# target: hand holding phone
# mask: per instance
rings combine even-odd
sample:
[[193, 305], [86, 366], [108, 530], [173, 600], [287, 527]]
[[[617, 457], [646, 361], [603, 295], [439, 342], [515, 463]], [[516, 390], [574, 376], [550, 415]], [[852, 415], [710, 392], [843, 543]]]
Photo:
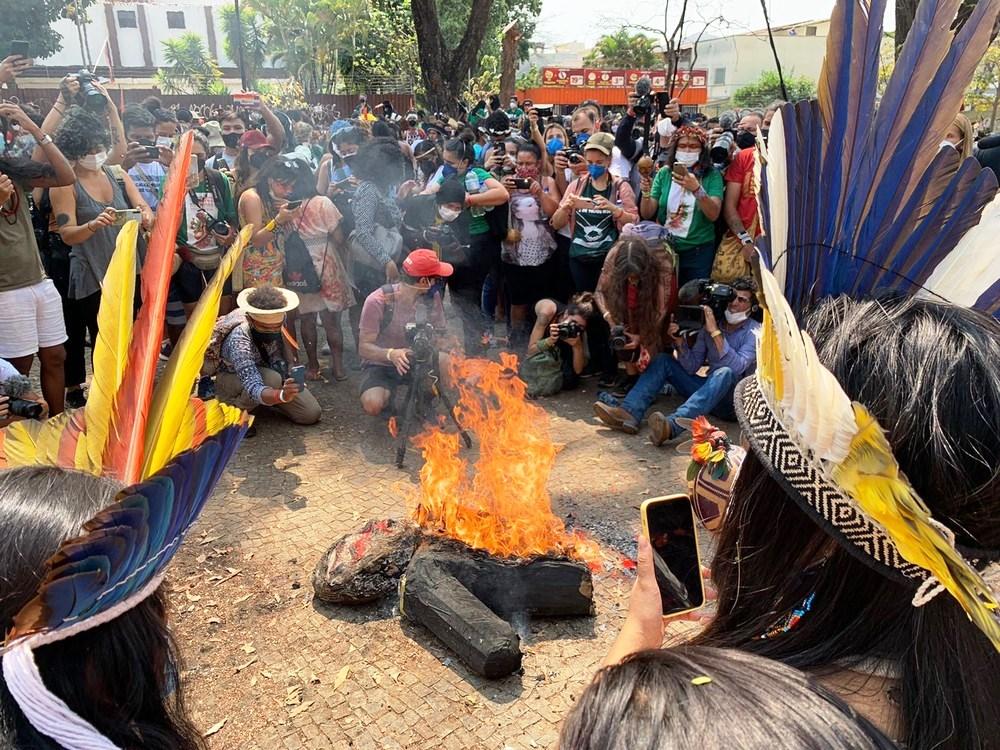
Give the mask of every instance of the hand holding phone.
[[301, 389], [305, 389], [305, 381], [306, 367], [303, 365], [299, 365], [292, 368], [289, 373], [291, 377]]
[[692, 611], [703, 606], [707, 597], [701, 575], [700, 557], [693, 505], [687, 494], [677, 494], [646, 500], [641, 508], [643, 530], [651, 546], [656, 583], [660, 593], [662, 616], [673, 616]]
[[687, 167], [684, 165], [679, 163], [675, 163], [672, 168], [672, 172], [676, 180], [679, 182], [683, 180], [687, 177], [688, 173]]

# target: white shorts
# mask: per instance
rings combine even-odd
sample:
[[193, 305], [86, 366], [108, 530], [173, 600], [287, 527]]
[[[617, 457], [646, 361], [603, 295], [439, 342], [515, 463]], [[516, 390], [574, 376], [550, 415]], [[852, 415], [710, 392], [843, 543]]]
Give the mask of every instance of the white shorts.
[[67, 338], [61, 298], [51, 279], [45, 279], [34, 285], [0, 293], [0, 358], [9, 360], [36, 354], [40, 349], [64, 344]]

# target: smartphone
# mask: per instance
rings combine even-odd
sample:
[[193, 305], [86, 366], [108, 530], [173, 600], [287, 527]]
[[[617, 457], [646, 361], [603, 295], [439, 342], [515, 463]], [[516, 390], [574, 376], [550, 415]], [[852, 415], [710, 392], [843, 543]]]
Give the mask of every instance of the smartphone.
[[292, 201], [288, 201], [284, 207], [288, 210], [294, 210], [300, 207], [302, 203], [302, 200], [296, 200]]
[[679, 328], [683, 331], [697, 330], [704, 327], [705, 319], [704, 311], [701, 306], [695, 305], [679, 305], [677, 309], [676, 318]]
[[9, 55], [10, 57], [29, 58], [30, 54], [29, 42], [22, 40], [12, 40], [10, 43], [10, 50]]
[[685, 165], [677, 163], [676, 162], [672, 168], [672, 171], [677, 180], [681, 180], [687, 177], [688, 171]]
[[199, 174], [198, 160], [196, 155], [193, 152], [189, 157], [188, 178], [196, 178]]
[[259, 109], [260, 105], [260, 98], [259, 94], [252, 92], [241, 92], [233, 95], [233, 101], [235, 106], [242, 107], [246, 109], [255, 110]]
[[146, 157], [154, 160], [159, 159], [159, 146], [146, 146], [145, 149]]
[[123, 210], [115, 210], [115, 218], [113, 226], [123, 227], [127, 222], [132, 220], [141, 221], [141, 211], [137, 209], [125, 209]]
[[641, 507], [642, 527], [652, 546], [656, 581], [661, 595], [663, 616], [671, 616], [695, 610], [703, 606], [705, 602], [705, 593], [701, 576], [700, 556], [693, 505], [687, 494], [677, 494], [645, 500]]
[[300, 388], [305, 388], [305, 375], [306, 367], [303, 365], [299, 365], [292, 368], [289, 373], [290, 377], [295, 381]]
[[516, 178], [516, 176], [513, 180], [514, 187], [517, 189], [521, 189], [523, 190], [530, 189], [531, 185], [531, 180], [527, 178]]
[[536, 105], [535, 109], [537, 113], [540, 118], [547, 118], [553, 115], [553, 105]]

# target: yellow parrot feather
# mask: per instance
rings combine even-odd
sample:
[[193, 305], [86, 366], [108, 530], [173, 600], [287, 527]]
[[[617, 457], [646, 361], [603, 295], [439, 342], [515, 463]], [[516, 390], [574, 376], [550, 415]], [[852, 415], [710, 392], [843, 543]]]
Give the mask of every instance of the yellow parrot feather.
[[911, 563], [929, 571], [956, 600], [972, 620], [990, 639], [996, 648], [1000, 651], [1000, 623], [995, 616], [1000, 610], [994, 594], [979, 574], [961, 555], [938, 525], [934, 524], [928, 509], [901, 472], [881, 426], [863, 405], [855, 402], [853, 406], [858, 427], [846, 460], [832, 468], [832, 478], [858, 505], [863, 512], [880, 526], [892, 540], [902, 557]]
[[86, 421], [86, 465], [77, 464], [77, 468], [96, 474], [103, 471], [103, 457], [112, 421], [112, 412], [115, 396], [122, 382], [126, 367], [133, 326], [133, 306], [136, 278], [136, 246], [139, 224], [131, 220], [121, 229], [116, 242], [116, 247], [103, 280], [101, 302], [98, 314], [98, 333], [93, 352], [93, 376], [85, 409]]
[[188, 411], [188, 402], [194, 381], [199, 375], [217, 315], [224, 283], [233, 270], [252, 234], [253, 228], [247, 225], [241, 232], [221, 261], [218, 269], [202, 294], [169, 361], [161, 379], [154, 390], [145, 440], [144, 463], [141, 474], [143, 478], [150, 476], [167, 464], [173, 455], [181, 423]]

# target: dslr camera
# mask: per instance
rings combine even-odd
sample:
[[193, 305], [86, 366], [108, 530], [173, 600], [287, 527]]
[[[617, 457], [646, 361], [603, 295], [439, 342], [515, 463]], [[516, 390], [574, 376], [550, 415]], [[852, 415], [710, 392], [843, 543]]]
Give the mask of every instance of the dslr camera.
[[430, 363], [435, 353], [435, 348], [433, 344], [434, 328], [429, 322], [412, 322], [405, 325], [405, 333], [407, 342], [413, 353], [414, 359], [417, 363]]
[[98, 113], [103, 112], [106, 108], [107, 104], [104, 96], [97, 88], [94, 84], [99, 81], [98, 77], [86, 69], [82, 69], [75, 75], [80, 86], [78, 97], [79, 103], [91, 112]]
[[584, 328], [578, 323], [572, 320], [568, 320], [557, 323], [558, 339], [562, 340], [567, 339], [576, 338], [580, 336], [584, 333]]
[[629, 340], [625, 332], [625, 327], [622, 325], [615, 325], [610, 330], [610, 345], [613, 350], [617, 352], [624, 350], [629, 342]]
[[8, 396], [8, 407], [9, 415], [19, 417], [36, 420], [41, 420], [44, 410], [42, 403], [24, 399], [20, 397], [30, 390], [30, 381], [22, 375], [15, 375], [0, 384], [0, 395]]
[[578, 164], [584, 162], [584, 157], [582, 151], [578, 145], [574, 144], [558, 151], [557, 153], [563, 156], [568, 160], [570, 164]]

